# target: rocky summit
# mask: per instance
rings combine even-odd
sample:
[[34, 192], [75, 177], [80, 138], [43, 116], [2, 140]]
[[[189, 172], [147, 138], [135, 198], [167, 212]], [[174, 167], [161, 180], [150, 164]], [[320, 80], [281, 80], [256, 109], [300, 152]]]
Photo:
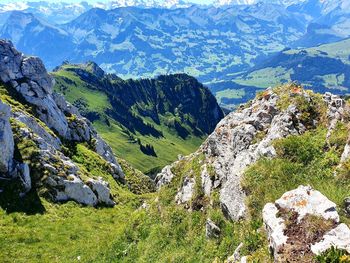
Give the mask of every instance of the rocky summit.
[[65, 101], [62, 96], [53, 92], [54, 80], [47, 72], [40, 58], [25, 56], [14, 48], [11, 42], [0, 40], [0, 79], [3, 96], [0, 105], [0, 123], [1, 157], [0, 170], [2, 177], [11, 180], [21, 180], [23, 188], [21, 194], [28, 192], [32, 187], [45, 189], [48, 197], [57, 202], [72, 200], [82, 204], [94, 206], [99, 204], [114, 205], [114, 201], [110, 197], [108, 184], [101, 178], [93, 178], [93, 175], [88, 175], [70, 158], [69, 145], [76, 143], [84, 143], [101, 158], [109, 168], [110, 174], [115, 180], [123, 181], [124, 175], [110, 148], [97, 133], [89, 121], [81, 116], [75, 107]]

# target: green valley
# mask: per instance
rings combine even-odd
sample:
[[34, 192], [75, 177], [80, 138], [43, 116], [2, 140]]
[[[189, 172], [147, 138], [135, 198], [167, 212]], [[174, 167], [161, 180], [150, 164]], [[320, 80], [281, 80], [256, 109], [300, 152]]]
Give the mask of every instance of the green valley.
[[216, 124], [224, 115], [209, 90], [192, 77], [184, 74], [161, 76], [155, 79], [123, 80], [112, 74], [106, 74], [95, 64], [91, 62], [83, 65], [76, 65], [64, 64], [52, 73], [56, 81], [55, 90], [64, 95], [66, 99], [79, 109], [82, 114], [92, 122], [100, 134], [113, 149], [117, 156], [121, 156], [135, 167], [143, 172], [153, 174], [167, 164], [177, 159], [179, 154], [186, 155], [196, 150], [206, 137], [214, 128]]

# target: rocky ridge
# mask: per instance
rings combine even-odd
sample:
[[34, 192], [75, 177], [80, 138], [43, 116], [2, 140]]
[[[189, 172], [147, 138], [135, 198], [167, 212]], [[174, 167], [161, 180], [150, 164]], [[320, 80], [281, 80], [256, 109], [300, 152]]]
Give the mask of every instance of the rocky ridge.
[[[115, 204], [110, 196], [108, 184], [101, 178], [90, 178], [91, 175], [86, 175], [70, 157], [70, 151], [69, 146], [78, 143], [86, 143], [91, 150], [95, 152], [105, 161], [111, 175], [118, 181], [124, 181], [124, 174], [111, 149], [100, 137], [87, 119], [83, 118], [75, 107], [65, 101], [62, 95], [53, 92], [54, 80], [47, 72], [40, 58], [25, 56], [14, 48], [11, 42], [0, 40], [0, 82], [3, 86], [2, 99], [0, 103], [0, 140], [2, 145], [1, 149], [0, 172], [2, 177], [8, 179], [20, 178], [24, 187], [24, 192], [28, 192], [33, 187], [44, 187], [47, 191], [48, 196], [54, 201], [62, 201], [73, 200], [82, 204], [94, 206], [98, 204], [111, 205]], [[31, 152], [26, 157], [20, 150], [23, 145], [31, 147]], [[20, 159], [18, 155], [18, 148], [20, 153]]]
[[[208, 197], [214, 189], [220, 189], [220, 200], [223, 211], [227, 216], [233, 220], [238, 220], [244, 218], [246, 214], [246, 208], [244, 202], [245, 195], [240, 185], [240, 178], [247, 167], [263, 156], [272, 158], [275, 154], [275, 150], [271, 144], [274, 140], [285, 137], [291, 134], [300, 134], [307, 129], [300, 120], [301, 112], [294, 104], [281, 111], [277, 105], [279, 97], [271, 88], [264, 93], [262, 97], [252, 101], [249, 107], [243, 108], [226, 116], [217, 126], [215, 130], [194, 155], [204, 154], [205, 160], [201, 169], [202, 187]], [[157, 177], [157, 184], [158, 188], [170, 182], [174, 176], [170, 170], [176, 163], [165, 168]], [[216, 172], [214, 177], [209, 175], [206, 167], [210, 167]], [[302, 95], [307, 99], [311, 99], [305, 91]], [[257, 137], [263, 135], [262, 140], [258, 141]], [[186, 158], [190, 159], [192, 156]]]
[[[251, 102], [225, 117], [217, 126], [215, 130], [203, 144], [197, 152], [164, 168], [156, 177], [157, 185], [159, 189], [175, 183], [179, 185], [175, 199], [176, 203], [190, 209], [198, 209], [198, 198], [203, 199], [201, 209], [212, 206], [218, 194], [222, 212], [225, 216], [233, 221], [248, 219], [249, 213], [246, 202], [247, 193], [242, 185], [242, 178], [247, 168], [262, 158], [275, 158], [277, 154], [274, 142], [292, 135], [301, 135], [308, 131], [315, 130], [322, 125], [328, 130], [325, 144], [329, 143], [329, 138], [337, 129], [337, 123], [348, 123], [349, 117], [349, 109], [345, 101], [338, 96], [327, 93], [322, 96], [306, 90], [296, 84], [289, 84], [283, 87], [268, 89]], [[339, 217], [334, 203], [312, 188], [304, 187], [294, 191], [302, 191], [310, 195], [309, 199], [300, 201], [302, 209], [296, 209], [294, 199], [288, 203], [284, 197], [291, 193], [286, 193], [281, 199], [274, 204], [267, 204], [263, 213], [271, 247], [274, 252], [277, 262], [280, 255], [275, 254], [289, 242], [283, 226], [284, 219], [277, 215], [282, 208], [297, 214], [296, 223], [305, 217], [314, 216], [328, 222], [333, 222], [329, 228], [318, 236], [315, 244], [303, 244], [309, 247], [308, 253], [319, 254], [328, 249], [333, 245], [350, 252], [346, 244], [350, 242], [347, 225], [339, 223]], [[178, 171], [194, 160], [199, 160], [197, 173], [192, 169], [183, 173]], [[343, 162], [349, 159], [349, 143], [347, 143], [341, 158]], [[268, 217], [275, 217], [272, 221]], [[301, 251], [297, 250], [296, 255]], [[200, 188], [196, 191], [191, 190]]]

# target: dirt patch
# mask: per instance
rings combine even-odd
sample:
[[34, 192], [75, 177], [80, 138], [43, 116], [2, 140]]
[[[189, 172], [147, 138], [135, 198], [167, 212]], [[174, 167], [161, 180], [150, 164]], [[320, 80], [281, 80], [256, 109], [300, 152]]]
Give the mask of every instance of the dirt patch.
[[311, 250], [311, 245], [316, 243], [322, 240], [323, 236], [329, 231], [337, 226], [337, 223], [333, 220], [326, 220], [320, 217], [312, 215], [306, 215], [303, 219], [298, 222], [298, 213], [293, 211], [289, 211], [284, 209], [279, 208], [279, 215], [285, 220], [286, 228], [283, 233], [288, 237], [286, 244], [281, 251], [280, 258], [277, 260], [280, 262], [315, 262], [314, 255]]

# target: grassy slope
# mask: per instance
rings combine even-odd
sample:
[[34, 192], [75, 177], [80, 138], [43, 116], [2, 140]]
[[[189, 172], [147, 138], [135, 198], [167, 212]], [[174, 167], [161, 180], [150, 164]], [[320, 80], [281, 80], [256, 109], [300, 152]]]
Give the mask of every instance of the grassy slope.
[[[350, 225], [350, 219], [345, 217], [342, 211], [344, 198], [350, 192], [350, 161], [338, 170], [338, 178], [333, 173], [338, 165], [340, 156], [347, 139], [348, 128], [340, 123], [330, 139], [330, 144], [325, 147], [326, 128], [320, 118], [320, 127], [301, 136], [292, 136], [275, 142], [278, 155], [276, 159], [262, 159], [245, 172], [243, 186], [249, 194], [247, 202], [250, 214], [249, 221], [231, 222], [222, 215], [217, 192], [212, 193], [212, 204], [208, 205], [208, 200], [204, 198], [201, 189], [197, 187], [190, 205], [194, 208], [199, 202], [205, 206], [202, 210], [195, 209], [191, 212], [181, 206], [175, 205], [174, 198], [186, 175], [199, 179], [203, 156], [199, 155], [189, 160], [181, 160], [172, 171], [177, 175], [169, 187], [165, 187], [158, 193], [135, 195], [117, 183], [105, 173], [100, 159], [83, 145], [78, 145], [74, 161], [95, 175], [101, 176], [109, 182], [118, 205], [113, 208], [93, 208], [83, 207], [70, 202], [62, 205], [55, 205], [41, 200], [46, 210], [44, 214], [25, 215], [22, 211], [8, 214], [0, 208], [0, 257], [3, 262], [76, 262], [79, 255], [82, 262], [222, 262], [232, 253], [239, 243], [243, 241], [242, 255], [250, 255], [249, 262], [272, 262], [269, 252], [265, 233], [262, 229], [261, 210], [264, 204], [278, 198], [286, 191], [294, 188], [301, 184], [310, 184], [337, 204], [342, 221]], [[222, 229], [219, 239], [206, 239], [205, 234], [205, 221], [209, 217]], [[293, 98], [303, 110], [308, 110], [297, 97], [290, 98], [285, 94], [279, 105], [284, 108]], [[138, 209], [144, 200], [149, 204], [149, 209]], [[324, 104], [314, 106], [323, 115]], [[302, 116], [309, 117], [306, 111]], [[125, 169], [129, 178], [129, 169]]]
[[[341, 60], [346, 64], [350, 64], [350, 58], [349, 60], [350, 52], [350, 39], [345, 40], [333, 43], [327, 44], [322, 45], [317, 47], [313, 47], [305, 49], [309, 54], [309, 55], [314, 56], [318, 55], [321, 53], [318, 51], [326, 52], [330, 57], [337, 58]], [[300, 51], [296, 50], [290, 50], [285, 52], [287, 54], [294, 54]]]
[[[147, 144], [151, 144], [157, 153], [157, 157], [146, 155], [141, 152], [138, 144], [134, 141], [130, 141], [129, 136], [124, 131], [125, 129], [118, 123], [112, 119], [109, 119], [111, 126], [109, 127], [103, 122], [98, 120], [93, 123], [100, 134], [112, 147], [116, 155], [121, 157], [129, 162], [136, 168], [143, 172], [147, 172], [152, 169], [157, 168], [161, 168], [175, 160], [179, 154], [186, 155], [196, 150], [205, 138], [190, 136], [185, 139], [183, 139], [167, 127], [163, 125], [157, 125], [149, 119], [144, 118], [144, 122], [152, 124], [157, 129], [163, 132], [164, 138], [155, 138], [151, 136], [145, 136], [137, 132], [135, 136], [141, 139], [143, 145]], [[62, 70], [54, 73], [55, 79], [58, 84], [65, 78], [69, 78], [73, 82], [64, 90], [57, 90], [63, 93], [68, 101], [72, 103], [78, 98], [84, 97], [87, 101], [89, 110], [104, 114], [104, 111], [111, 106], [105, 94], [99, 91], [93, 91], [72, 72]]]
[[[116, 183], [110, 175], [102, 169], [104, 161], [103, 161], [83, 145], [77, 145], [77, 155], [72, 159], [79, 165], [82, 170], [88, 169], [90, 173], [96, 176], [101, 176], [111, 185], [111, 192], [118, 204], [115, 208], [97, 208], [83, 207], [73, 202], [69, 202], [65, 204], [52, 204], [42, 198], [40, 200], [44, 210], [43, 214], [40, 213], [29, 215], [22, 212], [16, 212], [8, 214], [0, 208], [0, 255], [3, 262], [72, 262], [77, 261], [77, 257], [81, 256], [82, 262], [87, 262], [92, 260], [96, 261], [96, 254], [100, 251], [105, 251], [110, 245], [110, 240], [118, 237], [123, 231], [125, 227], [129, 222], [130, 216], [141, 203], [141, 200], [148, 196], [137, 196], [131, 193], [126, 187]], [[131, 175], [127, 174], [127, 178]], [[31, 198], [30, 194], [27, 198]]]

